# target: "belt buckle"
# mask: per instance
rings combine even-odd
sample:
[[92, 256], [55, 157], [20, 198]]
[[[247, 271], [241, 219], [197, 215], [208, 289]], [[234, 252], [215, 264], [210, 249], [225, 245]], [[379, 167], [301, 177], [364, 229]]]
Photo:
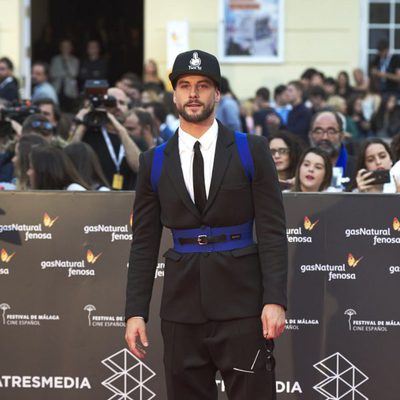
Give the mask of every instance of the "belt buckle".
[[204, 235], [198, 235], [197, 238], [197, 243], [200, 245], [207, 245], [208, 243], [208, 236], [203, 234]]

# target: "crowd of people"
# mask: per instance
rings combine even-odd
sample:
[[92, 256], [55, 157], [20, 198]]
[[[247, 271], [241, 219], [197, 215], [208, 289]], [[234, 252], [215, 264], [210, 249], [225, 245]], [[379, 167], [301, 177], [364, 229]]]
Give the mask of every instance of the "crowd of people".
[[[103, 87], [107, 76], [107, 63], [100, 55], [100, 42], [91, 39], [87, 44], [87, 58], [81, 61], [73, 55], [73, 44], [67, 39], [61, 41], [58, 54], [48, 63], [38, 60], [32, 63], [32, 95], [30, 101], [21, 101], [18, 81], [14, 75], [12, 60], [6, 57], [0, 58], [0, 185], [2, 189], [91, 190], [134, 190], [141, 152], [167, 141], [176, 131], [179, 121], [172, 94], [159, 76], [156, 62], [148, 59], [143, 68], [143, 76], [127, 71], [110, 87]], [[400, 57], [389, 53], [387, 42], [383, 41], [379, 44], [379, 53], [372, 62], [367, 75], [360, 68], [352, 71], [352, 81], [347, 71], [340, 71], [335, 78], [326, 76], [315, 68], [309, 68], [297, 79], [286, 81], [274, 88], [272, 95], [266, 84], [255, 90], [254, 98], [239, 100], [232, 89], [227, 78], [222, 78], [220, 89], [221, 97], [216, 113], [217, 119], [230, 129], [267, 137], [283, 191], [310, 192], [337, 192], [341, 191], [394, 193], [400, 191]], [[102, 83], [101, 92], [87, 90], [93, 82]]]

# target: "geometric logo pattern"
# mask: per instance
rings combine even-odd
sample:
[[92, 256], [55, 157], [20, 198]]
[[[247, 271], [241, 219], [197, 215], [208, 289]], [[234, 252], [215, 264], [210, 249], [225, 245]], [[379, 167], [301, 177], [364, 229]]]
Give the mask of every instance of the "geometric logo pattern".
[[313, 365], [314, 367], [326, 377], [325, 379], [313, 387], [316, 391], [325, 396], [326, 400], [359, 400], [363, 399], [368, 400], [366, 396], [359, 392], [358, 388], [369, 379], [364, 373], [338, 352]]
[[157, 395], [145, 386], [145, 384], [156, 375], [156, 374], [139, 359], [133, 355], [128, 349], [123, 349], [118, 352], [103, 360], [102, 363], [110, 369], [114, 374], [109, 378], [103, 381], [102, 384], [104, 386], [114, 393], [108, 400], [151, 400]]

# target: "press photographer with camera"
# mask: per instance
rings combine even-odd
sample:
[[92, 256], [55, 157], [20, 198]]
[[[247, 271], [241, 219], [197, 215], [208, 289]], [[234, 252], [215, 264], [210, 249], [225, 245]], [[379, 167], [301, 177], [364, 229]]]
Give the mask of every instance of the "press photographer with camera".
[[72, 135], [72, 142], [84, 141], [90, 145], [98, 156], [107, 180], [111, 183], [113, 190], [135, 190], [136, 176], [139, 166], [139, 158], [140, 150], [130, 137], [126, 129], [122, 124], [124, 120], [124, 115], [128, 109], [128, 98], [122, 90], [117, 88], [108, 88], [107, 81], [87, 81], [85, 85], [85, 96], [90, 106], [80, 110], [77, 115], [75, 121], [77, 125]]

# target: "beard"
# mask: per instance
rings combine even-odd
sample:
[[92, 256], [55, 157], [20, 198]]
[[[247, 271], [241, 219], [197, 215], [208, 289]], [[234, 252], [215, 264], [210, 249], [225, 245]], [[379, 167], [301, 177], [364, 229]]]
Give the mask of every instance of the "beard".
[[189, 102], [184, 104], [185, 105], [177, 107], [177, 109], [179, 114], [184, 120], [188, 122], [195, 123], [202, 122], [206, 120], [213, 114], [214, 110], [215, 103], [211, 103], [206, 106], [204, 103], [198, 101], [196, 102], [192, 102], [194, 103], [203, 106], [203, 108], [201, 112], [197, 114], [190, 114], [186, 111], [185, 107], [192, 103]]
[[320, 148], [322, 150], [327, 153], [330, 158], [334, 158], [339, 156], [340, 148], [342, 143], [334, 144], [330, 141], [326, 139], [323, 139], [316, 143], [316, 147]]

